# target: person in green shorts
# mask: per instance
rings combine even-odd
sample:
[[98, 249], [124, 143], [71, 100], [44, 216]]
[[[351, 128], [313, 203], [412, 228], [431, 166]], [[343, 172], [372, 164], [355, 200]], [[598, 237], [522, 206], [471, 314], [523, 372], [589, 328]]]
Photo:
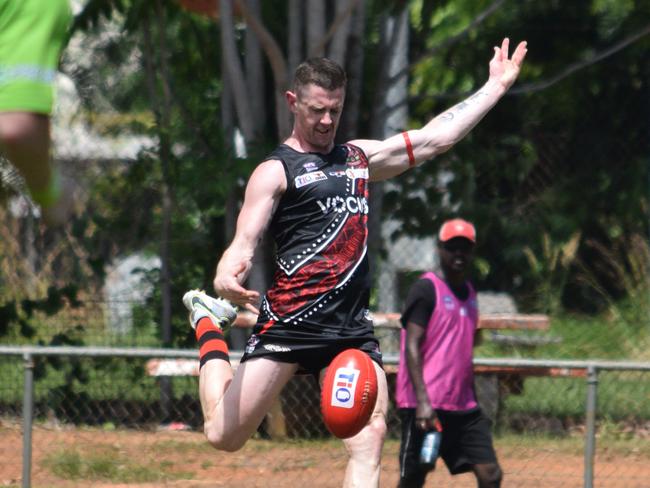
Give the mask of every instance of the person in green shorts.
[[50, 115], [52, 111], [54, 94], [53, 86], [60, 55], [67, 38], [72, 16], [69, 0], [0, 0], [0, 151], [21, 173], [35, 203], [40, 205], [45, 219], [51, 223], [58, 223], [65, 219], [64, 201], [67, 200], [60, 176], [50, 162]]

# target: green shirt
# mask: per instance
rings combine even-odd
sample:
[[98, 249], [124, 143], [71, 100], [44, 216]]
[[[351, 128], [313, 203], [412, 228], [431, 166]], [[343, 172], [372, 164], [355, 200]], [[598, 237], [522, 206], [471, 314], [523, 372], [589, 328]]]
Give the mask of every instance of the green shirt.
[[53, 103], [53, 86], [60, 55], [72, 17], [69, 0], [0, 0], [0, 111], [23, 111], [50, 114]]

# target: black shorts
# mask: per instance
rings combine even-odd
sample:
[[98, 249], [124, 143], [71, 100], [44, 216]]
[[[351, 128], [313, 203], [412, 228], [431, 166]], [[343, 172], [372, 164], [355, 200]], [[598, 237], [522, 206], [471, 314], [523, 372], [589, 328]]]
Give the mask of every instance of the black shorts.
[[324, 337], [314, 336], [309, 338], [302, 336], [293, 341], [286, 338], [279, 338], [264, 334], [252, 334], [247, 343], [241, 362], [254, 358], [263, 357], [279, 362], [296, 363], [300, 366], [296, 374], [314, 374], [317, 378], [321, 370], [327, 367], [335, 356], [344, 350], [349, 348], [363, 350], [378, 364], [383, 367], [379, 343], [373, 336], [353, 337]]
[[[492, 423], [490, 419], [484, 415], [480, 407], [467, 411], [453, 411], [435, 410], [442, 427], [442, 436], [439, 455], [444, 461], [449, 471], [453, 475], [471, 471], [474, 464], [497, 464], [497, 458], [494, 450], [491, 432]], [[428, 470], [419, 465], [419, 453], [424, 435], [423, 431], [416, 426], [415, 419], [415, 409], [404, 408], [399, 410], [402, 428], [402, 433], [400, 449], [400, 479], [409, 482], [404, 484], [410, 486], [423, 486]]]

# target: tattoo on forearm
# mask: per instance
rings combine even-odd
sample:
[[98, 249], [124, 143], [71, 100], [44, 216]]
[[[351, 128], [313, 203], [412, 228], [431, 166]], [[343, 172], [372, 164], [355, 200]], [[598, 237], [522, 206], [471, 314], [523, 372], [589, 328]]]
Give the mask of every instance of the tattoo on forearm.
[[440, 115], [440, 119], [443, 121], [452, 121], [455, 117], [455, 113], [460, 112], [480, 101], [478, 100], [484, 96], [488, 96], [488, 94], [483, 92], [477, 92], [466, 100], [463, 101], [456, 105], [446, 112]]

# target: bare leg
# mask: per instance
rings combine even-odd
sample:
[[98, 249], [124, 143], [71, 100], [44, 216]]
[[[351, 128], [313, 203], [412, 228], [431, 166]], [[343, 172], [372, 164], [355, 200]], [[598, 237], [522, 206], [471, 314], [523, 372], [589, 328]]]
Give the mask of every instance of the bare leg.
[[343, 441], [350, 457], [347, 465], [343, 487], [350, 488], [354, 487], [373, 488], [379, 487], [380, 465], [384, 440], [386, 433], [386, 420], [388, 405], [388, 390], [385, 372], [373, 361], [376, 370], [378, 383], [378, 394], [375, 408], [367, 425], [355, 436]]
[[40, 114], [24, 112], [5, 112], [0, 114], [0, 149], [23, 176], [33, 201], [40, 205], [43, 219], [46, 223], [56, 226], [64, 224], [68, 219], [73, 210], [74, 202], [74, 187], [71, 181], [58, 175], [54, 170], [50, 160], [50, 121], [48, 116]]
[[50, 164], [50, 132], [49, 117], [41, 114], [22, 112], [5, 112], [0, 114], [0, 147], [2, 151], [16, 168], [20, 171], [24, 178], [30, 191], [42, 192], [47, 189], [52, 177], [52, 172]]
[[200, 397], [205, 421], [204, 430], [207, 438], [211, 445], [219, 450], [234, 451], [240, 449], [256, 430], [282, 389], [295, 373], [298, 368], [297, 364], [279, 362], [263, 358], [255, 358], [240, 364], [233, 376], [230, 364], [222, 360], [210, 360], [201, 368], [199, 382]]

